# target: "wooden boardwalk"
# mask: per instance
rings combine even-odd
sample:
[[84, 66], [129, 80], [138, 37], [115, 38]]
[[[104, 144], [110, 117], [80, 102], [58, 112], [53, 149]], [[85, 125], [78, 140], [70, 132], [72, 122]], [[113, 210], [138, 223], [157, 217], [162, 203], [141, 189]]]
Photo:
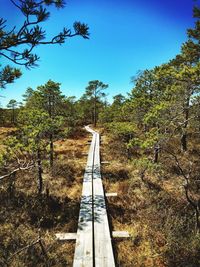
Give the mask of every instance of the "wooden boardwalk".
[[115, 265], [108, 220], [104, 193], [100, 170], [100, 140], [99, 134], [87, 126], [86, 129], [88, 131], [93, 135], [92, 140], [89, 151], [88, 158], [83, 181], [83, 185], [78, 227], [73, 267], [114, 267]]

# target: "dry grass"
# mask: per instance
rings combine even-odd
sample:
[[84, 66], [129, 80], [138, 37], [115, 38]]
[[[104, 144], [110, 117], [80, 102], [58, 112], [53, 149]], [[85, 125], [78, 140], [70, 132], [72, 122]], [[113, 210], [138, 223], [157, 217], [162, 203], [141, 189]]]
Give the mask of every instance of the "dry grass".
[[13, 127], [0, 127], [0, 134], [1, 138], [9, 135], [15, 132], [17, 129]]
[[[195, 267], [200, 266], [200, 260], [197, 251], [199, 251], [199, 236], [194, 234], [194, 218], [192, 208], [187, 202], [184, 193], [182, 177], [176, 171], [172, 161], [165, 162], [165, 168], [159, 173], [147, 171], [143, 180], [141, 179], [139, 169], [122, 155], [120, 146], [116, 146], [116, 142], [108, 137], [104, 136], [104, 140], [102, 143], [102, 161], [110, 161], [110, 165], [102, 165], [102, 172], [104, 181], [104, 185], [106, 192], [117, 192], [119, 196], [108, 198], [108, 209], [111, 223], [113, 230], [121, 230], [130, 232], [130, 239], [118, 240], [114, 240], [114, 249], [116, 257], [117, 266], [124, 267], [130, 267], [134, 266], [141, 267], [170, 267], [175, 266], [179, 267], [186, 266]], [[199, 149], [193, 154], [199, 155]], [[190, 154], [192, 150], [192, 144], [190, 144]], [[194, 255], [193, 259], [190, 255]], [[188, 245], [185, 241], [188, 240]]]
[[[76, 232], [77, 228], [80, 200], [81, 195], [83, 174], [87, 157], [83, 154], [88, 152], [88, 145], [89, 135], [77, 136], [73, 139], [64, 139], [56, 142], [55, 147], [55, 153], [56, 157], [52, 171], [45, 167], [43, 172], [44, 186], [44, 194], [40, 199], [37, 194], [37, 179], [36, 170], [18, 173], [16, 178], [14, 195], [11, 198], [7, 189], [9, 186], [8, 182], [4, 182], [1, 186], [0, 191], [1, 208], [0, 215], [1, 220], [0, 231], [0, 238], [1, 242], [0, 253], [0, 266], [7, 266], [11, 267], [16, 266], [36, 266], [40, 267], [45, 266], [53, 266], [57, 267], [68, 266], [72, 266], [75, 245], [75, 241], [60, 242], [55, 240], [55, 233], [62, 232]], [[39, 245], [37, 245], [16, 255], [9, 260], [8, 258], [21, 248], [25, 246], [37, 238], [39, 229], [41, 229], [42, 238], [48, 255], [48, 260], [43, 254]], [[1, 130], [3, 135], [9, 132], [6, 130]], [[47, 196], [45, 192], [47, 187], [49, 192]]]
[[[113, 243], [117, 266], [122, 267], [170, 267], [174, 266], [181, 267], [195, 267], [200, 266], [199, 256], [198, 255], [200, 238], [193, 231], [193, 211], [186, 201], [183, 192], [183, 181], [171, 161], [167, 161], [162, 173], [147, 172], [142, 180], [139, 174], [139, 169], [127, 159], [121, 150], [121, 146], [117, 146], [101, 128], [102, 137], [101, 156], [101, 161], [110, 161], [102, 166], [102, 175], [106, 192], [117, 192], [118, 196], [108, 198], [108, 212], [112, 230], [119, 230], [128, 231], [131, 237], [127, 239], [115, 240]], [[10, 198], [7, 183], [1, 184], [0, 237], [1, 244], [0, 251], [0, 266], [5, 266], [5, 260], [9, 267], [37, 266], [41, 267], [46, 266], [45, 261], [52, 267], [72, 266], [75, 242], [59, 242], [55, 240], [55, 232], [75, 232], [77, 229], [83, 174], [87, 158], [89, 135], [77, 135], [73, 138], [60, 140], [55, 143], [55, 153], [56, 157], [53, 172], [46, 168], [43, 173], [44, 181], [44, 192], [49, 189], [49, 196], [45, 194], [40, 200], [36, 193], [37, 187], [35, 170], [18, 174], [15, 186], [15, 195]], [[8, 258], [20, 248], [26, 245], [38, 236], [38, 229], [41, 229], [43, 239], [48, 256], [47, 261], [38, 245], [17, 255], [8, 261]], [[199, 148], [194, 151], [190, 143], [190, 152], [194, 160], [198, 160]], [[2, 128], [2, 136], [9, 134], [8, 130]]]
[[14, 134], [14, 133], [17, 129], [13, 127], [0, 127], [0, 153], [3, 152], [3, 151], [5, 147], [3, 144], [3, 142], [6, 140], [4, 139], [8, 137], [13, 134]]

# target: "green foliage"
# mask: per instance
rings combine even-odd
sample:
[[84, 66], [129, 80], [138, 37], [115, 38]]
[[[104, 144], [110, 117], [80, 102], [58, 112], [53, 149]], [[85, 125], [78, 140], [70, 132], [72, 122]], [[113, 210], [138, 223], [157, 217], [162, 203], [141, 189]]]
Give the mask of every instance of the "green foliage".
[[100, 112], [99, 117], [99, 121], [102, 123], [107, 123], [115, 121], [123, 121], [125, 120], [124, 115], [123, 108], [125, 104], [126, 100], [124, 96], [121, 94], [119, 94], [113, 97], [113, 103], [110, 105], [106, 105]]
[[132, 140], [136, 131], [136, 126], [134, 124], [126, 122], [112, 122], [114, 123], [109, 123], [105, 125], [107, 129], [112, 135], [114, 139], [118, 139], [127, 144]]
[[[91, 111], [89, 112], [94, 114], [92, 116], [94, 125], [95, 127], [97, 122], [98, 116], [98, 111], [99, 109], [102, 105], [102, 97], [103, 99], [106, 95], [103, 91], [108, 88], [108, 85], [103, 83], [103, 82], [97, 80], [93, 80], [92, 82], [91, 80], [86, 88], [86, 91], [84, 95], [83, 96], [82, 100], [85, 99], [86, 101], [87, 106], [90, 110]], [[88, 105], [89, 103], [89, 107]]]
[[51, 128], [51, 123], [50, 121], [47, 113], [38, 111], [39, 110], [33, 110], [29, 109], [28, 111], [26, 110], [21, 111], [18, 118], [20, 133], [18, 136], [8, 140], [13, 143], [7, 143], [7, 146], [13, 150], [14, 152], [19, 150], [17, 148], [23, 149], [22, 153], [23, 152], [25, 152], [33, 156], [34, 156], [38, 149], [39, 148], [43, 150], [45, 150], [46, 147], [48, 143], [46, 142], [45, 138], [48, 132]]
[[19, 104], [15, 99], [11, 99], [7, 105], [7, 108], [10, 109], [11, 113], [11, 123], [14, 125], [16, 122], [16, 110]]
[[108, 85], [103, 83], [103, 82], [96, 80], [92, 80], [94, 81], [89, 81], [89, 83], [87, 87], [86, 88], [86, 96], [91, 97], [96, 99], [102, 97], [106, 96], [105, 95], [105, 93], [103, 93], [103, 90], [109, 87], [108, 86]]
[[139, 170], [140, 172], [147, 171], [148, 171], [149, 174], [155, 174], [159, 172], [160, 174], [162, 170], [162, 168], [161, 164], [158, 163], [156, 164], [152, 161], [153, 160], [145, 156], [144, 156], [138, 159], [133, 159], [131, 162], [135, 168]]
[[140, 137], [136, 137], [129, 140], [128, 147], [139, 147], [143, 150], [152, 148], [158, 143], [159, 137], [159, 133], [157, 128], [151, 128], [151, 130], [147, 132], [143, 135], [140, 135]]
[[[35, 0], [28, 1], [18, 0], [12, 0], [13, 5], [22, 13], [24, 17], [24, 21], [20, 27], [13, 26], [13, 28], [8, 30], [6, 28], [6, 20], [0, 17], [0, 57], [3, 57], [15, 64], [29, 68], [36, 66], [39, 59], [39, 55], [32, 53], [38, 45], [51, 44], [60, 44], [64, 43], [67, 39], [76, 36], [80, 36], [86, 39], [90, 38], [89, 37], [88, 27], [86, 24], [79, 22], [74, 22], [73, 26], [73, 30], [64, 27], [62, 31], [48, 40], [46, 40], [46, 31], [39, 25], [49, 19], [50, 15], [50, 11], [47, 10], [49, 6], [53, 5], [57, 8], [63, 8], [65, 4], [64, 0], [39, 1]], [[4, 88], [7, 83], [11, 83], [21, 76], [22, 72], [18, 69], [8, 66], [7, 66], [0, 70], [0, 86]]]
[[8, 156], [12, 157], [20, 153], [21, 155], [21, 152], [26, 148], [21, 144], [23, 143], [19, 143], [19, 141], [17, 137], [15, 135], [14, 137], [10, 137], [6, 139], [4, 143], [6, 146], [6, 151]]
[[0, 153], [0, 168], [3, 166], [4, 162], [4, 157], [2, 153]]
[[5, 88], [7, 83], [13, 83], [16, 79], [20, 78], [22, 74], [20, 70], [16, 68], [11, 67], [11, 66], [8, 65], [6, 66], [0, 70], [0, 86], [1, 88]]

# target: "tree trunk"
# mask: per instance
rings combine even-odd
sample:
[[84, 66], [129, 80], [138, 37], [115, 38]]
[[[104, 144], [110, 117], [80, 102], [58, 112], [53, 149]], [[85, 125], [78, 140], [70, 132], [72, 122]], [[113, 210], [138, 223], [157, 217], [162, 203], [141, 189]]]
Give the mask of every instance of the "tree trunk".
[[160, 148], [159, 147], [157, 144], [154, 148], [154, 163], [158, 163], [159, 153]]
[[196, 217], [196, 233], [199, 233], [200, 229], [200, 225], [199, 214], [199, 209], [197, 205], [196, 209], [196, 213], [195, 211]]
[[41, 152], [39, 148], [38, 147], [37, 154], [37, 159], [38, 175], [38, 194], [41, 194], [43, 189], [43, 185], [42, 172], [41, 157]]
[[183, 151], [187, 151], [187, 134], [185, 131], [181, 136], [181, 150]]
[[16, 176], [16, 172], [15, 172], [11, 174], [9, 178], [9, 185], [8, 190], [10, 198], [12, 198], [14, 196], [15, 190], [15, 184]]
[[190, 198], [189, 194], [188, 183], [188, 179], [187, 181], [187, 185], [184, 186], [186, 198], [188, 202], [188, 204], [189, 202], [194, 209], [195, 211], [195, 223], [196, 233], [199, 233], [200, 227], [199, 209], [199, 200], [197, 203]]
[[13, 107], [12, 112], [12, 124], [15, 124], [15, 109]]
[[53, 167], [53, 154], [54, 150], [53, 143], [53, 135], [51, 132], [50, 137], [50, 167]]
[[[158, 140], [154, 146], [154, 163], [158, 163], [160, 149], [160, 145]], [[152, 126], [157, 127], [158, 133], [159, 135], [160, 131], [160, 127], [158, 123], [156, 123], [156, 124]]]
[[183, 151], [187, 151], [187, 129], [188, 125], [189, 113], [189, 107], [190, 97], [188, 97], [185, 104], [184, 111], [184, 121], [185, 119], [183, 126], [181, 138], [181, 150]]
[[96, 127], [96, 98], [94, 101], [94, 127]]

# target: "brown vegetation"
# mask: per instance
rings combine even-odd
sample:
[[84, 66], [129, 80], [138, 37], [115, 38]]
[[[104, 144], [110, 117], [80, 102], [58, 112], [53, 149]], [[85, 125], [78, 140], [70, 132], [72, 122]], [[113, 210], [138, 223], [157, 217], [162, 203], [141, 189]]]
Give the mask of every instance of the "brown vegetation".
[[[60, 242], [55, 239], [55, 234], [59, 232], [76, 232], [79, 210], [82, 183], [82, 179], [86, 161], [86, 156], [82, 153], [87, 152], [88, 148], [87, 140], [90, 137], [76, 134], [75, 138], [61, 140], [56, 142], [55, 147], [56, 160], [53, 170], [48, 169], [48, 165], [43, 169], [44, 185], [44, 191], [41, 197], [37, 195], [37, 179], [34, 169], [27, 171], [19, 171], [15, 178], [12, 195], [9, 190], [9, 179], [2, 182], [0, 189], [1, 192], [0, 197], [1, 205], [0, 216], [1, 220], [0, 229], [0, 266], [18, 266], [22, 267], [33, 266], [72, 266], [75, 242]], [[39, 241], [41, 236], [42, 247]], [[8, 131], [2, 131], [3, 133]]]
[[[128, 160], [126, 155], [121, 153], [120, 144], [116, 145], [116, 141], [110, 137], [105, 139], [103, 143], [102, 158], [103, 161], [110, 160], [110, 165], [106, 164], [102, 166], [102, 170], [106, 192], [117, 192], [119, 196], [108, 198], [108, 207], [111, 224], [114, 230], [124, 230], [129, 232], [132, 238], [128, 239], [114, 240], [114, 246], [117, 262], [117, 266], [129, 267], [133, 266], [142, 267], [161, 267], [184, 266], [191, 266], [195, 267], [200, 265], [199, 248], [199, 234], [196, 230], [195, 225], [195, 216], [193, 207], [188, 202], [185, 194], [184, 185], [184, 179], [181, 174], [173, 157], [166, 152], [162, 152], [160, 164], [154, 169], [148, 169], [144, 171], [142, 167], [137, 164], [138, 160], [138, 156], [134, 154], [131, 160]], [[188, 152], [191, 158], [198, 160], [199, 154], [199, 147]], [[187, 159], [180, 155], [180, 163], [184, 170], [187, 171]], [[194, 139], [190, 141], [190, 147], [193, 147]], [[171, 151], [173, 151], [173, 142], [171, 145]], [[194, 192], [190, 193], [194, 199]], [[197, 175], [199, 170], [195, 170]]]
[[[194, 209], [187, 200], [184, 187], [184, 180], [173, 156], [173, 147], [177, 142], [168, 147], [171, 154], [164, 151], [161, 153], [159, 165], [155, 168], [145, 169], [139, 163], [139, 156], [133, 153], [132, 158], [128, 160], [127, 153], [122, 153], [120, 141], [115, 140], [101, 127], [101, 161], [106, 161], [102, 166], [102, 175], [106, 192], [117, 192], [119, 196], [108, 198], [108, 211], [111, 228], [115, 231], [128, 231], [131, 237], [127, 239], [114, 239], [113, 243], [117, 266], [130, 267], [134, 266], [145, 267], [198, 266], [200, 261], [198, 254], [199, 248], [199, 234], [196, 230], [195, 223]], [[72, 266], [75, 245], [75, 241], [60, 242], [55, 239], [55, 234], [61, 232], [76, 232], [78, 219], [83, 173], [85, 167], [90, 137], [81, 131], [73, 133], [74, 137], [55, 141], [55, 162], [52, 171], [44, 161], [43, 175], [44, 179], [44, 193], [38, 198], [37, 189], [37, 181], [35, 170], [18, 171], [11, 190], [9, 180], [5, 180], [1, 184], [0, 238], [1, 242], [0, 253], [0, 266]], [[186, 173], [188, 169], [188, 155], [193, 162], [198, 161], [199, 151], [198, 145], [193, 150], [195, 140], [191, 138], [188, 154], [177, 154], [180, 165]], [[193, 175], [199, 176], [199, 168], [193, 168]], [[195, 202], [195, 192], [191, 191], [192, 199]], [[6, 135], [7, 130], [1, 132]]]

